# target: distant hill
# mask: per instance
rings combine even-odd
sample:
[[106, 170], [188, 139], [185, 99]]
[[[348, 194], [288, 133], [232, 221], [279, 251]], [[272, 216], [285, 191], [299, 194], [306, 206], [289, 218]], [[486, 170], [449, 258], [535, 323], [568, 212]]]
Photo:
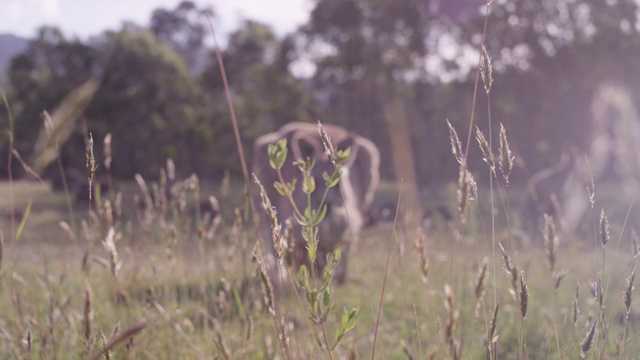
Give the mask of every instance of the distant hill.
[[0, 88], [3, 88], [5, 86], [6, 76], [6, 70], [13, 56], [25, 50], [28, 44], [28, 39], [17, 36], [10, 34], [0, 34]]

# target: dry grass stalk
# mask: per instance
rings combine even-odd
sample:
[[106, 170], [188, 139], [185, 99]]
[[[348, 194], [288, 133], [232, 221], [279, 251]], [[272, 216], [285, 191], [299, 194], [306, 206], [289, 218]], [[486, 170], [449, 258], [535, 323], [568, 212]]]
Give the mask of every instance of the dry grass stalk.
[[556, 266], [557, 255], [558, 237], [556, 231], [555, 225], [552, 217], [545, 213], [544, 216], [544, 229], [543, 233], [544, 239], [544, 247], [546, 252], [549, 265], [552, 274], [555, 274]]
[[282, 227], [277, 218], [276, 209], [272, 205], [270, 199], [269, 199], [263, 186], [255, 174], [252, 174], [254, 181], [259, 188], [260, 195], [261, 199], [261, 206], [268, 218], [272, 233], [272, 238], [277, 258], [280, 260], [282, 259], [284, 249], [283, 240], [283, 234]]
[[634, 260], [638, 258], [640, 255], [640, 242], [638, 238], [637, 232], [633, 229], [631, 234], [632, 242], [632, 246], [633, 256]]
[[459, 317], [459, 312], [455, 306], [455, 301], [451, 287], [447, 284], [445, 284], [445, 300], [444, 304], [446, 312], [445, 337], [445, 343], [449, 346], [450, 356], [454, 359], [459, 359], [459, 347], [456, 340], [454, 339], [454, 335], [455, 329], [457, 325], [457, 321]]
[[580, 312], [578, 301], [579, 297], [579, 292], [580, 288], [578, 283], [576, 286], [575, 295], [575, 297], [573, 301], [573, 307], [572, 318], [574, 330], [574, 333], [577, 329], [578, 316]]
[[635, 270], [631, 272], [631, 274], [626, 280], [626, 284], [625, 289], [623, 293], [623, 298], [625, 306], [626, 312], [626, 320], [628, 321], [630, 314], [631, 311], [632, 293], [634, 289]]
[[475, 316], [477, 317], [479, 316], [480, 306], [484, 297], [486, 284], [485, 284], [488, 273], [488, 266], [489, 262], [488, 257], [484, 257], [481, 265], [479, 268], [474, 287], [474, 292], [476, 301], [475, 306]]
[[4, 253], [4, 237], [2, 232], [0, 230], [0, 271], [1, 273]]
[[496, 301], [496, 305], [492, 317], [486, 341], [487, 341], [488, 357], [491, 360], [496, 358], [495, 349], [495, 345], [497, 342], [499, 337], [496, 333], [497, 325], [497, 317], [500, 305], [500, 303]]
[[482, 44], [482, 56], [480, 70], [481, 75], [485, 91], [489, 95], [493, 81], [492, 70], [492, 60], [488, 53], [488, 52], [484, 44]]
[[561, 270], [561, 271], [554, 273], [553, 276], [554, 288], [555, 290], [559, 289], [561, 283], [568, 273], [566, 270]]
[[604, 209], [601, 210], [600, 219], [600, 231], [602, 248], [606, 247], [607, 243], [609, 242], [610, 238], [609, 224], [608, 219], [604, 211]]
[[109, 360], [111, 359], [111, 355], [109, 350], [107, 349], [105, 350], [107, 343], [108, 343], [103, 331], [101, 330], [100, 332], [101, 348], [105, 358], [105, 360]]
[[509, 181], [509, 177], [513, 167], [514, 155], [512, 155], [508, 141], [505, 128], [501, 122], [500, 126], [499, 139], [499, 166], [503, 175], [505, 182], [508, 186]]
[[599, 271], [598, 276], [598, 278], [596, 284], [595, 290], [594, 292], [599, 304], [601, 310], [604, 310], [604, 298], [602, 282], [602, 275]]
[[89, 137], [87, 146], [86, 155], [87, 160], [86, 161], [87, 174], [89, 183], [89, 200], [93, 199], [92, 198], [92, 186], [94, 177], [97, 167], [94, 154], [94, 145], [93, 138], [91, 133], [89, 133]]
[[71, 240], [75, 243], [76, 241], [76, 236], [74, 231], [68, 223], [64, 221], [60, 221], [59, 224], [59, 225]]
[[116, 336], [114, 335], [105, 346], [101, 347], [101, 350], [97, 353], [90, 359], [94, 360], [98, 360], [104, 353], [113, 349], [121, 343], [126, 341], [128, 347], [132, 342], [133, 336], [134, 336], [149, 326], [149, 322], [143, 321], [137, 324], [136, 324], [125, 330]]
[[23, 160], [19, 153], [16, 149], [11, 149], [13, 155], [19, 162], [27, 174], [31, 175], [33, 178], [41, 182], [44, 182], [40, 175]]
[[420, 258], [420, 267], [422, 278], [423, 283], [427, 285], [430, 264], [426, 249], [424, 245], [425, 237], [421, 227], [418, 231], [418, 235], [415, 241], [415, 247]]
[[30, 329], [26, 331], [28, 332], [27, 333], [26, 336], [24, 340], [24, 345], [27, 351], [27, 353], [31, 353], [32, 344], [33, 342], [32, 333]]
[[104, 138], [103, 143], [103, 147], [104, 165], [106, 170], [109, 171], [111, 170], [112, 156], [112, 149], [111, 145], [112, 141], [112, 137], [111, 133], [108, 133]]
[[525, 319], [527, 314], [528, 300], [528, 294], [529, 296], [528, 287], [526, 281], [524, 277], [524, 272], [523, 270], [520, 274], [520, 286], [519, 303], [522, 319]]
[[467, 178], [469, 185], [469, 199], [477, 204], [478, 202], [478, 187], [474, 177], [473, 176], [469, 171], [467, 174]]
[[113, 210], [112, 207], [111, 202], [109, 199], [105, 199], [102, 203], [103, 207], [103, 214], [105, 221], [107, 227], [112, 227], [114, 224]]
[[592, 211], [594, 209], [595, 201], [595, 185], [594, 178], [595, 176], [591, 169], [590, 163], [588, 158], [586, 154], [585, 155], [585, 160], [587, 167], [587, 168], [589, 175], [589, 180], [588, 178], [587, 188], [589, 200], [591, 207]]
[[507, 253], [502, 244], [499, 241], [499, 246], [501, 250], [503, 259], [503, 269], [507, 274], [510, 278], [512, 287], [509, 291], [517, 302], [519, 303], [518, 288], [518, 271], [517, 267], [513, 263], [510, 257]]
[[90, 285], [87, 280], [85, 283], [85, 295], [83, 317], [83, 335], [85, 340], [88, 348], [91, 341], [92, 325], [94, 313], [93, 312], [93, 293]]
[[493, 154], [490, 146], [486, 138], [480, 129], [476, 125], [476, 139], [483, 155], [483, 160], [489, 165], [491, 172], [495, 175], [495, 158]]
[[462, 223], [463, 225], [466, 221], [466, 213], [468, 208], [469, 202], [471, 185], [469, 180], [470, 174], [466, 169], [466, 164], [463, 162], [460, 166], [458, 185], [457, 190], [457, 194], [458, 212], [461, 224]]
[[262, 285], [263, 292], [265, 303], [267, 306], [270, 314], [274, 317], [276, 316], [275, 309], [275, 300], [272, 286], [264, 265], [261, 261], [258, 261], [258, 273], [260, 281]]
[[318, 131], [321, 137], [323, 144], [324, 148], [324, 152], [331, 161], [335, 167], [336, 164], [336, 159], [335, 150], [333, 147], [330, 136], [329, 136], [320, 122], [319, 120], [318, 123]]
[[448, 119], [447, 122], [449, 130], [449, 135], [453, 154], [456, 159], [461, 166], [463, 162], [462, 147], [462, 146], [457, 133], [455, 129]]
[[594, 322], [591, 327], [590, 329], [585, 336], [581, 344], [581, 359], [584, 359], [586, 357], [586, 353], [590, 350], [593, 345], [596, 333], [596, 322]]
[[115, 239], [116, 235], [115, 228], [111, 227], [108, 232], [107, 236], [103, 242], [103, 245], [105, 249], [109, 254], [110, 257], [109, 262], [112, 275], [117, 279], [120, 270], [123, 262], [119, 261], [118, 254], [115, 243]]
[[228, 359], [232, 359], [232, 357], [228, 347], [225, 342], [220, 329], [220, 326], [216, 320], [214, 343], [220, 352], [223, 358]]

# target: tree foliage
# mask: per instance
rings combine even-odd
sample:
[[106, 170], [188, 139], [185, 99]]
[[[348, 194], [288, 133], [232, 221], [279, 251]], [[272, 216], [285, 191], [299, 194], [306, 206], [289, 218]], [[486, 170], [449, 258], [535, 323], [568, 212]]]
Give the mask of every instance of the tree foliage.
[[[222, 51], [244, 146], [248, 148], [256, 137], [292, 121], [320, 121], [339, 124], [374, 140], [382, 150], [382, 163], [397, 163], [394, 153], [412, 151], [416, 175], [422, 185], [454, 178], [458, 168], [448, 152], [446, 119], [464, 130], [470, 118], [475, 73], [482, 37], [486, 2], [399, 0], [315, 0], [307, 23], [285, 37], [278, 37], [268, 25], [246, 19], [229, 37]], [[216, 56], [208, 45], [206, 15], [214, 12], [186, 0], [173, 9], [158, 9], [152, 13], [148, 29], [131, 23], [87, 41], [66, 38], [58, 28], [43, 27], [24, 52], [13, 59], [8, 70], [10, 100], [16, 116], [15, 136], [17, 149], [28, 158], [41, 125], [40, 111], [53, 111], [72, 90], [93, 76], [102, 81], [96, 96], [85, 111], [82, 123], [99, 138], [109, 132], [113, 133], [115, 175], [127, 179], [137, 172], [152, 176], [168, 156], [174, 158], [184, 172], [194, 171], [216, 178], [226, 169], [239, 170], [229, 112]], [[637, 104], [640, 97], [633, 75], [639, 71], [638, 3], [632, 0], [602, 1], [572, 0], [515, 1], [494, 0], [489, 11], [486, 46], [494, 62], [495, 80], [491, 95], [494, 136], [499, 121], [509, 127], [512, 145], [521, 162], [512, 179], [553, 163], [567, 143], [583, 150], [588, 147], [598, 127], [593, 125], [593, 99], [603, 84], [614, 84], [626, 90]], [[84, 142], [80, 125], [61, 150], [64, 164], [82, 167]], [[475, 117], [479, 126], [488, 134], [486, 95], [479, 93]], [[294, 76], [291, 69], [303, 67], [310, 75], [307, 79]], [[386, 165], [382, 175], [390, 179], [398, 169]], [[471, 166], [481, 159], [472, 152]]]

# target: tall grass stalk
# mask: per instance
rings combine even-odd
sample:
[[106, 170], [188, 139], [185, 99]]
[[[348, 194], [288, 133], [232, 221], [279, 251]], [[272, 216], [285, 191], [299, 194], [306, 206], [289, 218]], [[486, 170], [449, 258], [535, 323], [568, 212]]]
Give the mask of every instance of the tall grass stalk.
[[[402, 197], [402, 185], [400, 187], [399, 193], [396, 205], [396, 211], [389, 243], [386, 263], [381, 292], [376, 321], [374, 332], [374, 337], [372, 347], [372, 360], [375, 358], [376, 343], [382, 306], [386, 284], [391, 253], [394, 241], [398, 217], [399, 210]], [[401, 178], [401, 185], [403, 180]]]
[[[207, 18], [214, 43], [215, 52], [225, 91], [227, 105], [229, 109], [238, 153], [240, 158], [244, 181], [245, 213], [248, 216], [249, 207], [251, 212], [254, 223], [254, 229], [258, 239], [261, 237], [259, 229], [259, 220], [255, 206], [251, 194], [250, 180], [247, 165], [239, 131], [238, 122], [235, 113], [225, 69], [224, 63], [216, 36], [211, 16], [207, 13]], [[279, 334], [279, 338], [285, 358], [292, 358], [285, 340], [288, 338], [284, 332], [286, 328], [275, 325]], [[275, 301], [276, 314], [279, 314], [278, 304]], [[263, 241], [258, 241], [262, 247]], [[244, 255], [242, 261], [246, 261]]]
[[11, 258], [13, 263], [14, 256], [15, 234], [16, 236], [15, 223], [15, 209], [13, 185], [13, 181], [12, 162], [14, 146], [14, 123], [13, 114], [8, 100], [4, 91], [2, 91], [2, 97], [7, 113], [9, 120], [9, 129], [8, 133], [9, 139], [9, 149], [7, 157], [7, 173], [9, 181], [10, 195], [9, 194], [10, 202], [10, 215], [11, 237]]

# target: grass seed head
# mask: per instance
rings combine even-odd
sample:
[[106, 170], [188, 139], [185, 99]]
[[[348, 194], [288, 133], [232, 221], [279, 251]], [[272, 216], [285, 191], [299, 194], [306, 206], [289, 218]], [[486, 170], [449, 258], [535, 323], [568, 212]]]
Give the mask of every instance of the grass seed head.
[[[486, 93], [489, 95], [493, 81], [492, 70], [492, 60], [484, 44], [482, 46], [482, 57], [480, 69], [481, 75]], [[488, 1], [488, 5], [491, 3]]]
[[553, 273], [554, 287], [555, 290], [559, 289], [561, 283], [568, 273], [566, 270], [561, 270], [561, 271]]
[[447, 122], [449, 130], [449, 134], [452, 150], [452, 152], [458, 163], [462, 165], [463, 161], [463, 159], [462, 146], [457, 133], [455, 129], [448, 119]]
[[464, 223], [466, 219], [466, 215], [469, 203], [470, 196], [471, 190], [470, 173], [466, 170], [466, 166], [464, 162], [460, 166], [458, 185], [457, 191], [458, 213], [462, 223]]
[[272, 233], [272, 238], [274, 246], [278, 259], [282, 259], [283, 253], [285, 247], [283, 244], [283, 234], [282, 227], [278, 220], [276, 211], [267, 195], [265, 190], [263, 186], [255, 174], [253, 174], [253, 179], [259, 188], [261, 200], [261, 206], [268, 218], [269, 223], [271, 227]]
[[635, 277], [635, 269], [631, 274], [626, 280], [626, 284], [625, 289], [623, 295], [624, 302], [626, 310], [627, 317], [628, 317], [631, 311], [632, 293], [634, 289], [634, 285], [633, 285]]
[[638, 240], [638, 236], [636, 231], [633, 229], [631, 234], [632, 242], [632, 248], [634, 260], [639, 256], [640, 256], [640, 241]]
[[609, 224], [608, 219], [604, 211], [604, 209], [601, 210], [600, 219], [600, 231], [602, 248], [606, 247], [607, 243], [609, 242], [610, 238]]
[[596, 322], [594, 322], [591, 327], [590, 329], [585, 336], [581, 344], [581, 359], [584, 359], [586, 357], [586, 353], [590, 350], [593, 345], [593, 342], [595, 338], [596, 330]]
[[120, 270], [123, 262], [119, 261], [118, 254], [115, 243], [116, 234], [115, 230], [112, 226], [108, 232], [107, 236], [103, 242], [104, 249], [109, 253], [110, 259], [109, 263], [111, 271], [113, 276], [117, 279]]
[[520, 290], [519, 303], [521, 314], [523, 319], [526, 318], [528, 305], [528, 294], [529, 296], [528, 287], [524, 276], [524, 272], [523, 270], [520, 274]]
[[500, 302], [498, 301], [493, 312], [489, 329], [486, 340], [489, 354], [491, 359], [495, 359], [495, 355], [493, 349], [493, 344], [497, 343], [498, 337], [496, 334], [497, 324], [497, 317], [499, 310]]
[[324, 148], [324, 152], [334, 165], [336, 165], [336, 159], [335, 150], [333, 147], [330, 136], [327, 133], [322, 125], [320, 121], [318, 121], [318, 131], [321, 137], [323, 144]]
[[594, 209], [595, 201], [595, 184], [594, 180], [595, 176], [592, 170], [591, 169], [590, 163], [587, 155], [585, 153], [585, 160], [589, 177], [587, 185], [587, 188], [589, 200], [591, 207], [591, 209]]
[[86, 158], [87, 158], [86, 162], [87, 174], [89, 182], [89, 198], [91, 201], [92, 195], [91, 186], [93, 182], [94, 177], [97, 167], [94, 154], [94, 145], [93, 138], [91, 133], [89, 133], [89, 137], [86, 152]]
[[275, 316], [275, 304], [273, 288], [272, 286], [264, 265], [261, 261], [258, 261], [259, 266], [258, 270], [260, 281], [262, 285], [263, 293], [266, 305], [267, 305], [269, 312], [271, 316]]
[[457, 323], [459, 315], [459, 311], [456, 309], [454, 296], [451, 287], [447, 284], [445, 284], [445, 300], [444, 305], [447, 313], [447, 317], [445, 327], [445, 340], [447, 344], [449, 344], [452, 354], [455, 358], [457, 353], [455, 341], [453, 337]]
[[596, 284], [594, 294], [595, 292], [595, 296], [597, 299], [601, 310], [605, 309], [604, 308], [604, 298], [602, 282], [602, 275], [599, 271], [598, 276], [598, 278]]
[[506, 184], [508, 185], [509, 181], [509, 177], [513, 167], [514, 156], [511, 151], [508, 141], [505, 127], [501, 122], [500, 126], [499, 141], [499, 166], [503, 175]]
[[488, 257], [484, 257], [481, 265], [478, 270], [478, 272], [474, 286], [474, 292], [476, 301], [475, 308], [475, 314], [478, 318], [483, 296], [484, 298], [486, 284], [486, 280], [488, 273], [488, 266], [489, 262]]
[[484, 135], [480, 129], [476, 125], [476, 139], [483, 155], [483, 159], [489, 166], [493, 174], [495, 175], [495, 158], [493, 154], [489, 143]]

